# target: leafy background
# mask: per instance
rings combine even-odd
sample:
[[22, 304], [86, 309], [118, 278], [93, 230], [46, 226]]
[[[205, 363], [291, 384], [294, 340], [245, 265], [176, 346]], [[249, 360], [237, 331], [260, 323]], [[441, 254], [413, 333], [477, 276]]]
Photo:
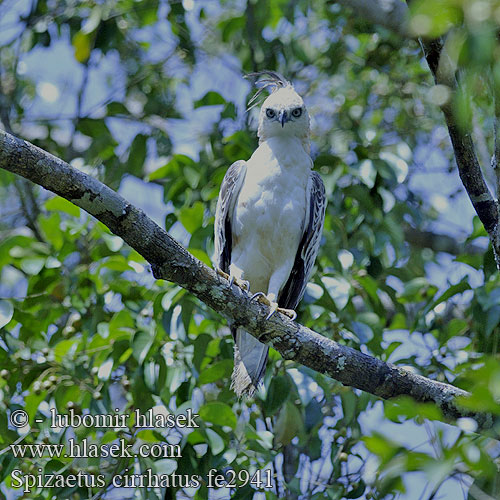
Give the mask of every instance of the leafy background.
[[[233, 161], [249, 157], [256, 146], [256, 113], [244, 111], [252, 90], [243, 73], [275, 68], [293, 81], [313, 117], [313, 152], [315, 167], [325, 181], [329, 203], [317, 269], [299, 310], [299, 321], [330, 338], [387, 361], [396, 362], [426, 376], [473, 391], [473, 408], [500, 413], [499, 319], [500, 303], [499, 280], [485, 233], [461, 187], [439, 105], [452, 98], [457, 119], [463, 128], [471, 125], [487, 180], [495, 184], [489, 156], [493, 150], [493, 99], [500, 82], [498, 31], [500, 1], [414, 1], [411, 27], [417, 35], [435, 36], [449, 32], [447, 47], [463, 84], [457, 95], [434, 85], [418, 44], [375, 26], [334, 2], [225, 0], [137, 1], [5, 0], [0, 6], [0, 115], [3, 127], [99, 178], [147, 212], [202, 261], [211, 262], [214, 206], [224, 173]], [[364, 498], [368, 499], [499, 498], [499, 443], [472, 433], [474, 423], [464, 420], [453, 427], [439, 422], [439, 409], [405, 400], [384, 402], [288, 361], [272, 350], [264, 390], [252, 401], [238, 401], [229, 389], [233, 344], [223, 319], [175, 285], [153, 280], [145, 260], [75, 206], [0, 170], [0, 494], [8, 498], [163, 498], [159, 490], [36, 489], [27, 496], [11, 488], [11, 470], [104, 473], [109, 477], [128, 468], [138, 473], [152, 467], [157, 473], [204, 474], [210, 469], [273, 470], [273, 489], [169, 490], [166, 498]], [[117, 407], [126, 412], [153, 408], [181, 413], [192, 407], [201, 415], [201, 429], [171, 433], [133, 428], [120, 432], [80, 428], [59, 433], [33, 420], [50, 412], [112, 413]], [[10, 443], [64, 443], [69, 437], [107, 444], [121, 437], [132, 443], [165, 441], [182, 445], [181, 460], [17, 459], [7, 449]], [[9, 427], [8, 414], [19, 407], [28, 411], [32, 430]]]

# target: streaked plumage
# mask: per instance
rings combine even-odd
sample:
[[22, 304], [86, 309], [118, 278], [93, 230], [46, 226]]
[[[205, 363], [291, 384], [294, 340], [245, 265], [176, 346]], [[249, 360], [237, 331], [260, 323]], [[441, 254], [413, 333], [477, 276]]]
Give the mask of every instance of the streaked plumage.
[[[221, 187], [215, 218], [215, 265], [236, 279], [249, 281], [251, 293], [262, 292], [282, 309], [295, 309], [303, 295], [317, 255], [322, 232], [326, 202], [324, 186], [320, 176], [312, 170], [313, 163], [309, 155], [309, 116], [301, 98], [290, 83], [276, 73], [265, 72], [271, 77], [263, 82], [264, 88], [273, 87], [272, 93], [264, 102], [261, 109], [258, 130], [259, 146], [248, 161], [238, 160], [228, 169]], [[235, 365], [232, 378], [232, 386], [238, 395], [252, 395], [264, 374], [269, 348], [240, 328], [231, 327], [235, 343]]]

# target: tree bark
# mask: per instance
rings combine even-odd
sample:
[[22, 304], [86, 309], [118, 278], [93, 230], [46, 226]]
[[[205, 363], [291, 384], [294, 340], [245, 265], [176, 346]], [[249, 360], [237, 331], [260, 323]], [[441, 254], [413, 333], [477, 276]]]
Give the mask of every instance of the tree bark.
[[[468, 396], [467, 392], [447, 384], [437, 382], [337, 343], [301, 325], [278, 313], [266, 320], [269, 310], [267, 306], [251, 300], [251, 295], [236, 286], [231, 287], [227, 281], [192, 255], [147, 216], [118, 194], [94, 178], [74, 168], [52, 155], [29, 143], [0, 130], [0, 168], [22, 176], [65, 198], [85, 210], [106, 225], [112, 232], [121, 237], [150, 263], [155, 277], [171, 281], [183, 287], [232, 322], [244, 326], [249, 333], [278, 350], [284, 358], [294, 361], [333, 378], [346, 385], [354, 387], [385, 399], [407, 395], [420, 402], [433, 402], [440, 408], [446, 421], [468, 416], [477, 422], [479, 430], [492, 429], [495, 418], [489, 414], [468, 411], [459, 405], [455, 398]], [[498, 430], [493, 430], [494, 435], [498, 437]]]

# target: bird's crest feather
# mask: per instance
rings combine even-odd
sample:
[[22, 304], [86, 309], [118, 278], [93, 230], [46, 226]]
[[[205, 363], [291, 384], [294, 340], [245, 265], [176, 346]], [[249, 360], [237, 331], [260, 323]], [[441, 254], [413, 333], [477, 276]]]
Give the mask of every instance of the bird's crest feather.
[[[276, 72], [268, 70], [262, 70], [264, 71], [250, 73], [244, 76], [246, 78], [256, 78], [255, 85], [258, 89], [257, 91], [248, 103], [247, 112], [258, 104], [257, 100], [264, 90], [269, 90], [273, 92], [281, 88], [293, 85], [280, 74]], [[259, 78], [267, 75], [267, 78], [259, 79]]]

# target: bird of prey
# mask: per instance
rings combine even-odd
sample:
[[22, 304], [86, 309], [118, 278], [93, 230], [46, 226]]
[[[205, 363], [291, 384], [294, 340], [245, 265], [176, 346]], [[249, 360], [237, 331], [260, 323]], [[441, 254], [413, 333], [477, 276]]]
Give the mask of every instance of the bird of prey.
[[[251, 104], [264, 89], [272, 90], [260, 109], [258, 131], [259, 145], [248, 161], [240, 160], [232, 164], [226, 173], [220, 189], [215, 218], [215, 241], [214, 264], [218, 271], [235, 283], [253, 292], [254, 296], [271, 307], [271, 315], [277, 310], [295, 318], [295, 309], [303, 295], [318, 252], [323, 226], [326, 204], [324, 184], [318, 173], [312, 171], [313, 163], [309, 154], [310, 119], [302, 98], [297, 93], [291, 83], [278, 73], [266, 71], [248, 76], [267, 77], [259, 81], [261, 87], [250, 102]], [[241, 327], [230, 326], [235, 341], [234, 366], [231, 386], [238, 396], [252, 396], [264, 375], [269, 349]]]

